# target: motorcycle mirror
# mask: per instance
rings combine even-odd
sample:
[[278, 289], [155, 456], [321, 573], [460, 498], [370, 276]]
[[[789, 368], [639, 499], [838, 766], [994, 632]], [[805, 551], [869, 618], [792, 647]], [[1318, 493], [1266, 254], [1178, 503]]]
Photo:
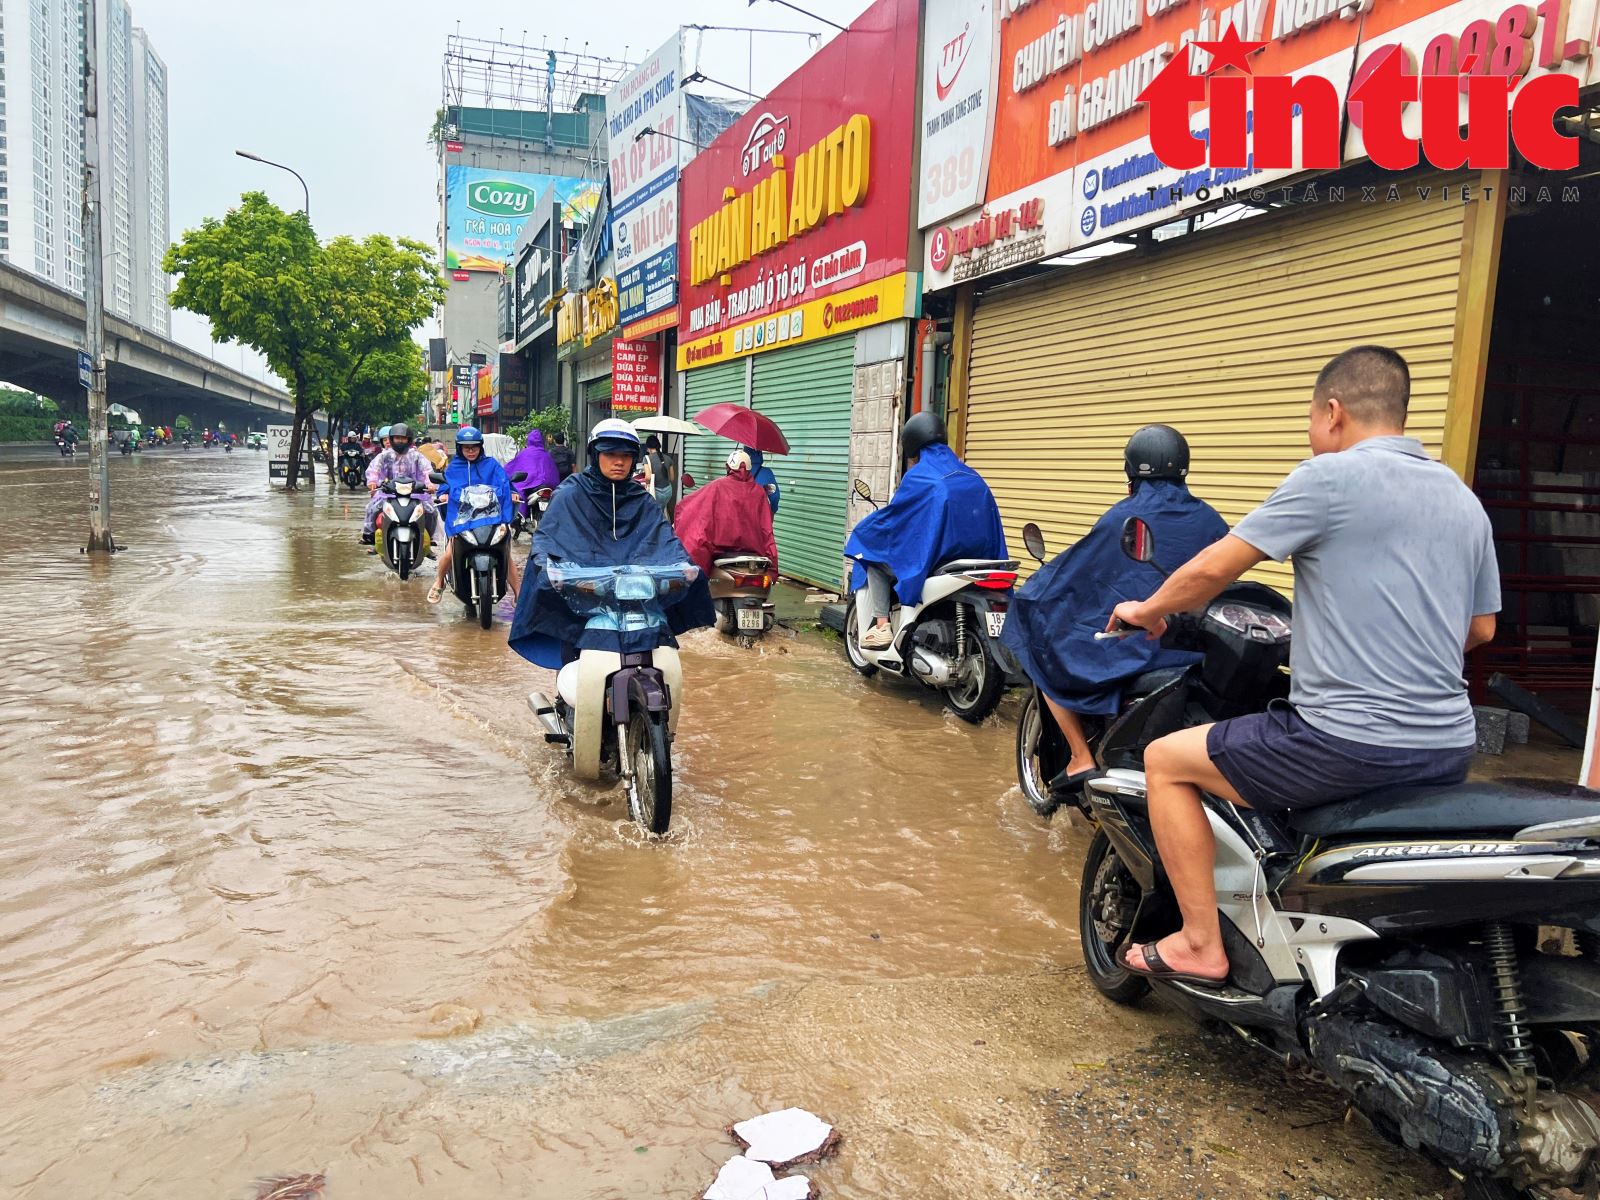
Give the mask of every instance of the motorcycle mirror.
[[[443, 473], [436, 471], [429, 471], [429, 480], [436, 484], [444, 484], [447, 480]], [[512, 478], [513, 480], [524, 477], [520, 473]]]
[[869, 486], [863, 479], [857, 478], [853, 484], [853, 490], [856, 495], [863, 500], [871, 502], [872, 498], [871, 490]]
[[1154, 565], [1155, 547], [1153, 533], [1148, 525], [1143, 519], [1136, 517], [1128, 517], [1123, 524], [1121, 534], [1121, 547], [1124, 554], [1135, 561]]
[[1030, 555], [1041, 563], [1045, 563], [1046, 555], [1046, 545], [1040, 528], [1035, 522], [1027, 522], [1022, 529], [1022, 534], [1025, 547]]
[[521, 482], [527, 478], [527, 473], [520, 471], [510, 475], [509, 480], [512, 483], [517, 483]]

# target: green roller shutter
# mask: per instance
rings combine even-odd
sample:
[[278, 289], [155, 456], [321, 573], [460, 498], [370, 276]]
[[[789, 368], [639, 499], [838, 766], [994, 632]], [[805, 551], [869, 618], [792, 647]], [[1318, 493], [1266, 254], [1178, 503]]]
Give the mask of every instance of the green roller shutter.
[[[713, 404], [728, 402], [744, 404], [748, 362], [742, 359], [688, 371], [685, 376], [685, 418], [692, 421], [697, 413]], [[720, 477], [724, 472], [726, 459], [733, 447], [729, 441], [707, 434], [684, 438], [683, 469], [700, 485]]]
[[854, 336], [846, 335], [756, 356], [752, 383], [753, 407], [773, 420], [783, 431], [791, 449], [787, 456], [768, 455], [765, 463], [774, 471], [783, 493], [774, 525], [781, 573], [833, 590], [841, 587], [849, 482]]
[[612, 377], [608, 376], [588, 381], [584, 385], [586, 402], [592, 405], [610, 401], [612, 393]]

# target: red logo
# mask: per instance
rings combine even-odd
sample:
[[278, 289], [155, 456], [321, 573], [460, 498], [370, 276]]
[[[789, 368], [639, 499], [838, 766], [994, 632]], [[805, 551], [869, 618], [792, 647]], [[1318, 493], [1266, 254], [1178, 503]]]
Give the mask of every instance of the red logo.
[[[1578, 164], [1578, 139], [1555, 132], [1557, 111], [1578, 106], [1578, 78], [1555, 73], [1525, 78], [1532, 63], [1553, 71], [1567, 61], [1588, 57], [1589, 42], [1566, 39], [1567, 6], [1558, 0], [1547, 0], [1536, 7], [1518, 4], [1506, 9], [1497, 22], [1472, 21], [1458, 37], [1443, 33], [1429, 43], [1419, 76], [1415, 59], [1404, 46], [1384, 45], [1371, 52], [1354, 72], [1346, 105], [1351, 126], [1361, 130], [1366, 154], [1376, 166], [1393, 171], [1416, 167], [1420, 157], [1439, 169], [1506, 169], [1511, 141], [1526, 160], [1548, 170], [1569, 170]], [[1336, 86], [1324, 76], [1254, 76], [1247, 58], [1267, 43], [1243, 41], [1231, 24], [1218, 41], [1193, 43], [1212, 57], [1205, 75], [1190, 74], [1190, 54], [1176, 55], [1136, 98], [1148, 106], [1152, 150], [1164, 166], [1176, 169], [1337, 169], [1342, 163], [1342, 115]], [[1190, 114], [1195, 104], [1209, 104], [1209, 137], [1198, 136], [1190, 129]], [[1401, 118], [1413, 103], [1421, 106], [1421, 140], [1404, 135]], [[1301, 161], [1295, 162], [1293, 132], [1296, 115], [1300, 118]], [[1460, 128], [1460, 96], [1468, 98], [1466, 130]], [[1243, 73], [1215, 74], [1229, 65]]]
[[931, 267], [936, 271], [942, 272], [948, 268], [953, 256], [953, 235], [949, 226], [940, 226], [933, 230], [930, 236], [929, 259]]
[[460, 282], [470, 281], [471, 276], [469, 272], [461, 270], [456, 270], [452, 272], [452, 280]]
[[963, 27], [962, 33], [945, 44], [935, 75], [936, 94], [939, 101], [944, 101], [950, 93], [970, 51], [970, 23]]
[[454, 140], [445, 142], [445, 149], [447, 153], [461, 153], [465, 150], [462, 142]]

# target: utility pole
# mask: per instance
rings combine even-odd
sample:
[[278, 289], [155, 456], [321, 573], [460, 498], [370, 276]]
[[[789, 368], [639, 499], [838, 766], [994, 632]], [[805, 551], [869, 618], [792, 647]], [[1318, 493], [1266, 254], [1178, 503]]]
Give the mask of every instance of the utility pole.
[[103, 279], [96, 17], [97, 0], [84, 0], [84, 158], [83, 221], [85, 262], [86, 354], [79, 357], [79, 374], [88, 391], [88, 430], [90, 453], [90, 530], [86, 550], [90, 553], [112, 553], [116, 548], [110, 526], [110, 502]]

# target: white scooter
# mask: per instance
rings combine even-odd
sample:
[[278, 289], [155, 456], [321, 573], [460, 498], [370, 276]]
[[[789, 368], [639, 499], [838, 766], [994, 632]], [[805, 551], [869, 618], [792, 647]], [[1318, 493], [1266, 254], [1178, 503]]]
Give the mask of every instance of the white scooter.
[[[586, 648], [558, 671], [555, 702], [535, 691], [527, 699], [548, 741], [565, 745], [577, 777], [598, 780], [603, 763], [618, 771], [627, 788], [630, 816], [652, 835], [667, 832], [672, 804], [671, 742], [675, 731], [682, 674], [679, 652], [673, 646], [659, 645], [652, 650], [626, 654]], [[545, 570], [550, 583], [576, 612], [587, 615], [586, 629], [631, 632], [667, 626], [661, 598], [688, 587], [700, 575], [693, 563], [659, 566], [581, 567], [551, 563]]]
[[[1019, 566], [1016, 560], [962, 559], [942, 564], [925, 580], [919, 605], [892, 604], [889, 618], [894, 637], [887, 649], [864, 649], [859, 641], [874, 619], [861, 593], [850, 593], [846, 611], [844, 641], [846, 658], [854, 669], [868, 678], [880, 670], [916, 680], [943, 693], [947, 707], [958, 717], [974, 724], [982, 721], [997, 705], [1011, 676], [1020, 674], [1011, 656], [999, 643]], [[863, 500], [874, 503], [867, 483], [857, 478], [853, 489]]]

